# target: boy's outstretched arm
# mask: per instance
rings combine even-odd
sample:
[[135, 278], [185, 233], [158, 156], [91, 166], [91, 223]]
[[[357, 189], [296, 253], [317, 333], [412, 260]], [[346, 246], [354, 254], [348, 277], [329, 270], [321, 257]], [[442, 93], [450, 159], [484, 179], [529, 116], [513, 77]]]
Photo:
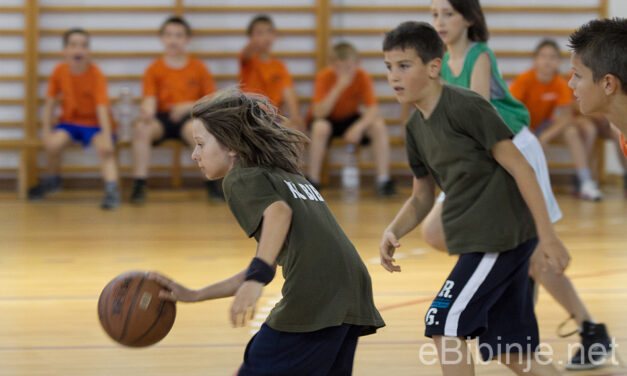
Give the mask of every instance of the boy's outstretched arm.
[[503, 140], [495, 144], [492, 148], [492, 153], [497, 162], [514, 178], [523, 198], [530, 210], [534, 220], [539, 239], [538, 246], [544, 251], [546, 259], [558, 274], [563, 273], [570, 261], [570, 257], [561, 240], [557, 237], [550, 219], [543, 196], [534, 171], [520, 151], [516, 147], [511, 140]]
[[413, 186], [411, 195], [402, 207], [394, 219], [384, 231], [380, 245], [381, 266], [390, 272], [400, 272], [400, 266], [392, 264], [396, 261], [393, 257], [396, 248], [400, 247], [398, 240], [418, 226], [427, 215], [433, 206], [435, 198], [435, 183], [431, 175], [419, 178], [413, 178]]

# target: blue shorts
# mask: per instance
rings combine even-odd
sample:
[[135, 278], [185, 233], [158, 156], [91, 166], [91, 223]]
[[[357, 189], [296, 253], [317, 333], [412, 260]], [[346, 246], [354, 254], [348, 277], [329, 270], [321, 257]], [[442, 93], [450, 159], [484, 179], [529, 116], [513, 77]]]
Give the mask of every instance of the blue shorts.
[[500, 354], [509, 353], [531, 353], [536, 351], [539, 344], [539, 336], [533, 301], [533, 283], [529, 276], [529, 260], [537, 245], [537, 238], [533, 238], [511, 250], [499, 253], [472, 253], [460, 255], [458, 261], [425, 316], [426, 336], [442, 335], [446, 337], [455, 337], [478, 338], [478, 345], [484, 362]]
[[297, 333], [277, 331], [264, 324], [258, 333], [252, 338], [247, 346], [244, 357], [244, 362], [239, 371], [237, 376], [350, 376], [352, 372], [354, 356], [358, 340], [363, 327], [347, 324], [326, 328], [313, 332]]
[[[67, 123], [60, 123], [54, 127], [54, 130], [63, 130], [70, 134], [73, 141], [82, 143], [83, 147], [87, 147], [91, 142], [92, 138], [101, 131], [101, 127], [95, 127], [79, 125]], [[115, 144], [115, 138], [113, 135], [113, 140]]]

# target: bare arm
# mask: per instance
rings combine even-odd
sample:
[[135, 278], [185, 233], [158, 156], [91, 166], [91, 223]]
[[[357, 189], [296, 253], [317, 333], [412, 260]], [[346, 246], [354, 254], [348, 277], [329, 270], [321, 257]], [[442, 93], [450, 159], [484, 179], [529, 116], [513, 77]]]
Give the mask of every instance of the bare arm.
[[400, 266], [393, 265], [394, 260], [393, 255], [396, 248], [400, 247], [398, 240], [418, 226], [427, 215], [433, 206], [435, 199], [435, 183], [432, 177], [429, 175], [419, 179], [413, 178], [413, 185], [412, 194], [404, 204], [390, 225], [385, 229], [380, 246], [381, 263], [384, 268], [391, 272], [397, 271], [400, 272]]
[[251, 59], [255, 54], [256, 53], [256, 49], [252, 42], [253, 41], [249, 41], [247, 45], [244, 48], [241, 53], [241, 60], [244, 62]]
[[283, 97], [289, 112], [289, 126], [296, 129], [300, 130], [304, 130], [304, 123], [299, 113], [299, 104], [298, 97], [295, 91], [292, 87], [286, 87], [283, 92]]
[[486, 100], [490, 101], [490, 86], [491, 68], [491, 64], [489, 56], [487, 53], [482, 53], [477, 59], [474, 66], [472, 71], [471, 78], [470, 89], [478, 93], [483, 96]]
[[556, 235], [547, 210], [544, 198], [533, 169], [522, 154], [516, 147], [511, 140], [504, 140], [495, 144], [492, 148], [492, 153], [497, 162], [514, 178], [524, 200], [530, 210], [534, 220], [539, 239], [539, 243], [538, 247], [544, 251], [546, 257], [557, 273], [562, 273], [568, 265], [570, 258], [567, 251], [561, 241]]

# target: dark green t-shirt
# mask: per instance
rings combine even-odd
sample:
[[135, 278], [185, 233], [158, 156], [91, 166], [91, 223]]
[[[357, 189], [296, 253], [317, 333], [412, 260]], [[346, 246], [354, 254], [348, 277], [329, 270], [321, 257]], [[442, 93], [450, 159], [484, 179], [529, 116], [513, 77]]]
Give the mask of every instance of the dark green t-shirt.
[[279, 169], [269, 170], [257, 167], [246, 168], [235, 165], [224, 179], [223, 186], [227, 202], [236, 219], [249, 237], [254, 236], [258, 242], [260, 237], [264, 210], [274, 202], [283, 201], [292, 208], [292, 221], [284, 244], [277, 258], [277, 263], [281, 266], [285, 281], [282, 290], [283, 297], [272, 310], [265, 323], [273, 329], [288, 332], [309, 332], [346, 323], [364, 326], [363, 334], [369, 334], [385, 324], [374, 305], [371, 280], [365, 265], [354, 247], [332, 215], [323, 198], [303, 176], [289, 173]]
[[410, 166], [414, 174], [418, 178], [431, 174], [440, 188], [447, 194], [443, 206], [442, 220], [447, 246], [451, 254], [478, 252], [500, 252], [512, 249], [527, 240], [536, 236], [534, 221], [513, 178], [492, 156], [491, 149], [499, 141], [512, 138], [513, 134], [491, 104], [478, 94], [467, 89], [444, 85], [440, 99], [429, 119], [424, 119], [420, 111], [415, 111], [406, 126], [406, 144]]

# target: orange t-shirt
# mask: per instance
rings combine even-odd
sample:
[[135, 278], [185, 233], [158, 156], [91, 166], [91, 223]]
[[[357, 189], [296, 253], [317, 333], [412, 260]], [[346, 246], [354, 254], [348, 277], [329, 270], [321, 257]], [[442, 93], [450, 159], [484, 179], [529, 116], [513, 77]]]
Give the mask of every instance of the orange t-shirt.
[[622, 150], [625, 156], [627, 157], [627, 140], [626, 140], [624, 135], [622, 133], [620, 136], [620, 141]]
[[530, 127], [534, 129], [544, 121], [552, 119], [553, 113], [556, 107], [570, 105], [573, 100], [573, 94], [566, 81], [563, 77], [556, 75], [550, 83], [543, 83], [538, 80], [533, 69], [519, 75], [511, 85], [510, 91], [513, 96], [525, 104], [530, 113], [531, 119]]
[[97, 106], [101, 105], [108, 106], [109, 102], [106, 78], [100, 70], [95, 64], [90, 63], [86, 71], [80, 75], [72, 74], [68, 63], [61, 63], [56, 66], [51, 75], [46, 94], [48, 98], [61, 99], [62, 112], [59, 121], [88, 127], [98, 127]]
[[144, 97], [156, 96], [157, 100], [158, 113], [169, 112], [172, 106], [178, 103], [196, 101], [204, 96], [212, 93], [216, 90], [213, 78], [209, 70], [201, 60], [190, 57], [186, 66], [179, 69], [172, 68], [166, 65], [165, 60], [161, 58], [157, 60], [148, 67], [143, 78], [143, 93]]
[[[334, 120], [338, 120], [345, 119], [357, 113], [360, 105], [372, 106], [377, 104], [376, 96], [374, 92], [372, 80], [368, 73], [362, 69], [358, 69], [351, 84], [342, 92], [340, 96], [328, 117]], [[321, 103], [335, 84], [337, 79], [335, 71], [332, 67], [327, 67], [320, 71], [316, 76], [314, 90], [313, 103]]]
[[293, 85], [292, 79], [288, 70], [282, 62], [273, 58], [267, 61], [263, 61], [256, 55], [245, 61], [240, 55], [240, 80], [242, 87], [242, 91], [245, 92], [261, 94], [269, 98], [272, 103], [276, 106], [281, 104], [283, 97], [283, 92], [285, 88], [291, 88]]

